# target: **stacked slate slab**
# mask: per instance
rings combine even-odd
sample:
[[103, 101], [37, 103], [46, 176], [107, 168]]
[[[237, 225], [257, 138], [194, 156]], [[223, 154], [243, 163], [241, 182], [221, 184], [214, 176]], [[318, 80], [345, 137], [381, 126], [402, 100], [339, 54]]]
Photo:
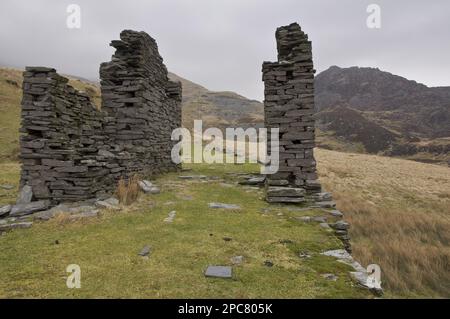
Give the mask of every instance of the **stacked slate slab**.
[[156, 41], [144, 32], [125, 30], [120, 34], [120, 40], [112, 41], [110, 45], [116, 49], [111, 61], [101, 64], [100, 71], [102, 98], [102, 107], [114, 120], [105, 126], [105, 130], [116, 142], [109, 148], [110, 152], [116, 155], [125, 152], [130, 156], [119, 160], [120, 167], [126, 170], [127, 175], [136, 172], [148, 174], [162, 173], [180, 168], [171, 161], [171, 150], [175, 142], [170, 140], [173, 129], [181, 127], [181, 83], [168, 80], [168, 72], [158, 51]]
[[[265, 87], [265, 99], [264, 103], [265, 117], [265, 126], [270, 129], [279, 128], [279, 154], [280, 164], [278, 173], [267, 175], [266, 183], [267, 187], [266, 198], [268, 202], [279, 203], [300, 203], [305, 201], [308, 195], [312, 195], [321, 192], [321, 186], [317, 179], [316, 164], [313, 153], [315, 145], [314, 108], [314, 71], [312, 56], [312, 47], [307, 35], [303, 32], [297, 23], [281, 27], [276, 30], [276, 37], [278, 53], [278, 62], [264, 62], [262, 70]], [[271, 149], [269, 139], [267, 150]]]
[[118, 178], [127, 178], [136, 173], [143, 175], [150, 175], [179, 169], [171, 160], [171, 151], [173, 143], [171, 133], [174, 128], [181, 127], [181, 84], [169, 81], [167, 75], [167, 70], [159, 54], [155, 40], [145, 33], [125, 30], [121, 34], [121, 40], [111, 43], [117, 50], [111, 62], [103, 63], [100, 70], [103, 100], [101, 111], [96, 108], [87, 94], [78, 91], [68, 84], [68, 79], [57, 74], [55, 69], [43, 67], [27, 67], [24, 73], [21, 124], [21, 143], [20, 156], [22, 164], [21, 187], [28, 185], [32, 187], [33, 201], [48, 200], [53, 206], [61, 202], [71, 202], [104, 197], [114, 192]]

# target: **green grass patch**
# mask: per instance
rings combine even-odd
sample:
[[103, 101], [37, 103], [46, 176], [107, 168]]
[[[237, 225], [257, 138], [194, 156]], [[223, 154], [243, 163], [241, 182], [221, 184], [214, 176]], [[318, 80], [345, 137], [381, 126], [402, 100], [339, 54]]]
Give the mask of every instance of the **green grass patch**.
[[[237, 185], [236, 178], [232, 173], [257, 171], [257, 165], [214, 165], [213, 169], [207, 165], [191, 165], [194, 171], [180, 174], [215, 176], [212, 180], [180, 180], [177, 174], [167, 174], [154, 180], [163, 189], [159, 195], [142, 195], [136, 203], [118, 212], [104, 212], [101, 217], [80, 222], [64, 223], [57, 220], [35, 224], [31, 229], [11, 231], [0, 238], [0, 271], [2, 278], [0, 285], [0, 297], [91, 298], [310, 298], [318, 297], [333, 298], [349, 298], [369, 297], [368, 292], [355, 287], [348, 275], [348, 268], [331, 258], [318, 255], [321, 251], [340, 247], [340, 242], [316, 224], [305, 224], [294, 219], [289, 206], [270, 206], [262, 199], [263, 191]], [[244, 255], [245, 261], [241, 266], [233, 266], [233, 280], [205, 278], [203, 274], [208, 265], [231, 265], [230, 257]], [[67, 289], [65, 268], [70, 264], [78, 264], [81, 268], [81, 289]], [[239, 210], [210, 209], [208, 205], [211, 201], [241, 205]], [[150, 245], [152, 250], [149, 260], [141, 257], [137, 253], [146, 245]], [[322, 273], [335, 273], [339, 278], [336, 282], [323, 279]], [[298, 256], [299, 251], [305, 248], [314, 255], [308, 259], [303, 259]], [[177, 212], [173, 223], [165, 223], [164, 219], [173, 209]], [[264, 266], [266, 259], [274, 263], [273, 267]], [[223, 237], [231, 237], [232, 241], [225, 241]]]

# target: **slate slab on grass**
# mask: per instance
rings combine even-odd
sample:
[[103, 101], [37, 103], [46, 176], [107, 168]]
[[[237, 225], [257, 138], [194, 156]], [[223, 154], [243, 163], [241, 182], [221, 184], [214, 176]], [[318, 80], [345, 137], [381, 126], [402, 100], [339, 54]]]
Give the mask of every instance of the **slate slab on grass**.
[[150, 246], [147, 245], [143, 247], [141, 251], [140, 251], [138, 255], [144, 257], [150, 256], [149, 255], [151, 251], [151, 250]]
[[228, 266], [208, 266], [208, 267], [205, 272], [205, 276], [207, 277], [222, 278], [232, 278], [232, 267]]
[[209, 203], [209, 207], [211, 208], [218, 209], [240, 209], [240, 206], [234, 204], [216, 203]]

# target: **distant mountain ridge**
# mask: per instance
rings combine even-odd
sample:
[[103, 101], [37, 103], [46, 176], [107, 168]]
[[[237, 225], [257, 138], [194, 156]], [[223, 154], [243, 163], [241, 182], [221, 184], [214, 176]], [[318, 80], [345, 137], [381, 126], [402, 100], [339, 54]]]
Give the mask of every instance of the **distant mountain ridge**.
[[[435, 161], [424, 154], [429, 155], [438, 161], [448, 161], [450, 149], [450, 87], [429, 87], [411, 80], [374, 68], [363, 68], [359, 67], [341, 68], [333, 66], [317, 75], [315, 81], [317, 118], [317, 126], [320, 131], [343, 142], [361, 143], [366, 152], [387, 155], [412, 157], [419, 160]], [[319, 145], [329, 148], [335, 148], [326, 143], [323, 139]]]
[[[316, 76], [316, 109], [317, 143], [319, 147], [336, 150], [397, 156], [427, 162], [448, 162], [450, 158], [450, 87], [429, 87], [377, 69], [356, 67], [342, 68], [334, 66]], [[205, 127], [217, 127], [221, 129], [228, 127], [262, 127], [264, 123], [264, 108], [261, 102], [248, 99], [233, 92], [215, 92], [170, 72], [169, 77], [182, 83], [183, 91], [183, 127], [192, 128], [194, 119], [202, 119]], [[18, 148], [18, 129], [20, 121], [21, 71], [16, 69], [0, 68], [0, 109], [4, 113], [0, 119], [0, 146], [0, 158], [14, 158]], [[76, 88], [87, 91], [97, 105], [101, 104], [99, 85], [71, 75], [71, 82]]]

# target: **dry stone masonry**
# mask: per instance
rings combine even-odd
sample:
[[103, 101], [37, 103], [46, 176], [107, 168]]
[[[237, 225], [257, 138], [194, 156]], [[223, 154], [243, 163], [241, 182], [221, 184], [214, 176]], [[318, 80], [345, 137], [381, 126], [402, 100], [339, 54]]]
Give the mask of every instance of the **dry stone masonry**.
[[[333, 210], [335, 206], [331, 193], [323, 192], [316, 171], [316, 162], [312, 151], [315, 146], [315, 124], [313, 116], [315, 111], [314, 102], [314, 69], [312, 57], [312, 45], [307, 36], [296, 22], [287, 26], [280, 27], [276, 31], [278, 62], [264, 62], [262, 72], [265, 85], [265, 99], [264, 104], [266, 128], [279, 128], [279, 171], [275, 174], [267, 175], [266, 182], [266, 200], [271, 203], [299, 203], [308, 202], [313, 207], [330, 210], [341, 219], [342, 215], [338, 210]], [[343, 243], [345, 249], [351, 252], [350, 238], [348, 234], [349, 224], [340, 220], [332, 224], [323, 223], [323, 226], [332, 229], [336, 235]], [[267, 149], [271, 148], [269, 139]]]
[[[296, 22], [288, 26], [279, 27], [276, 31], [276, 37], [278, 53], [278, 62], [264, 62], [262, 71], [265, 88], [265, 99], [264, 103], [266, 128], [279, 128], [280, 153], [279, 151], [280, 167], [278, 173], [267, 176], [267, 201], [273, 203], [300, 203], [305, 201], [307, 195], [321, 193], [321, 186], [317, 179], [316, 164], [313, 154], [314, 142], [314, 75], [315, 71], [313, 67], [311, 42]], [[271, 149], [269, 140], [267, 150]]]
[[102, 100], [102, 107], [99, 111], [86, 94], [77, 91], [69, 85], [67, 79], [57, 74], [55, 69], [42, 67], [27, 67], [24, 73], [22, 110], [21, 147], [20, 155], [22, 163], [21, 186], [29, 185], [32, 189], [33, 200], [52, 206], [58, 203], [105, 197], [113, 192], [118, 178], [127, 178], [133, 174], [150, 175], [175, 170], [179, 167], [171, 161], [171, 151], [173, 144], [171, 137], [172, 130], [181, 126], [181, 84], [169, 81], [167, 70], [159, 53], [155, 40], [145, 33], [126, 30], [120, 34], [121, 39], [110, 43], [116, 50], [111, 62], [103, 63], [100, 69]]

